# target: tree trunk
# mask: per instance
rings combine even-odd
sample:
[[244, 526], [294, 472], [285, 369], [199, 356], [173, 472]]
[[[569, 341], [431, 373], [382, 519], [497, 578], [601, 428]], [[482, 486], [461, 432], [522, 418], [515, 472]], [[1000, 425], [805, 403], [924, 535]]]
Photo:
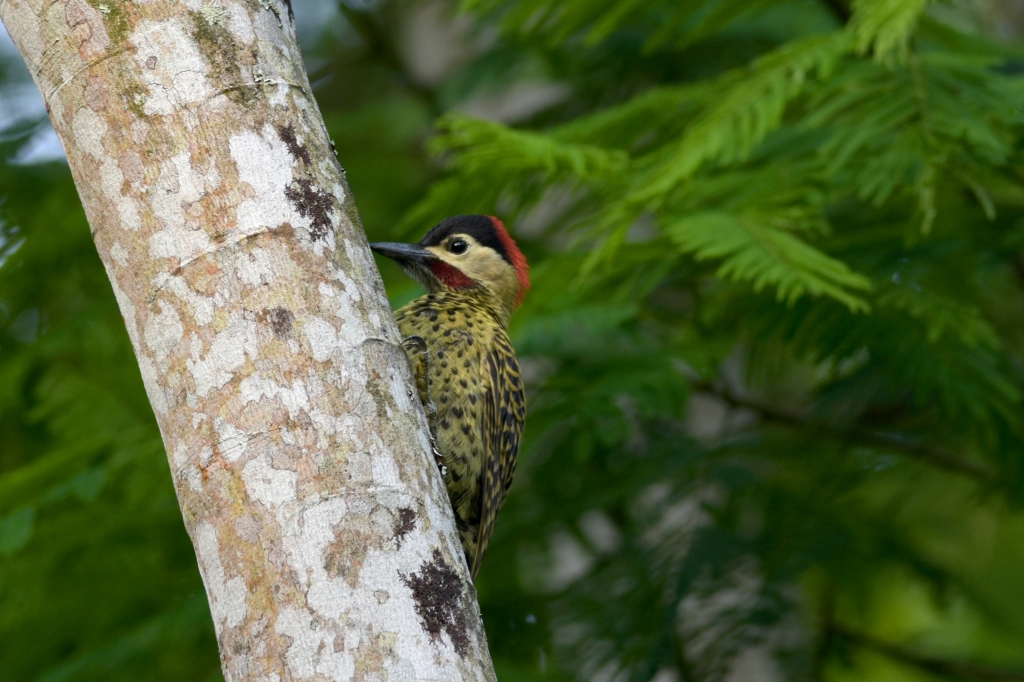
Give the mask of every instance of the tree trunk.
[[348, 190], [302, 66], [287, 0], [187, 0], [180, 2], [105, 0], [0, 0], [0, 15], [45, 97], [125, 321], [171, 464], [177, 495], [206, 586], [227, 680], [494, 680], [484, 632], [442, 483], [430, 457], [426, 426], [392, 316]]

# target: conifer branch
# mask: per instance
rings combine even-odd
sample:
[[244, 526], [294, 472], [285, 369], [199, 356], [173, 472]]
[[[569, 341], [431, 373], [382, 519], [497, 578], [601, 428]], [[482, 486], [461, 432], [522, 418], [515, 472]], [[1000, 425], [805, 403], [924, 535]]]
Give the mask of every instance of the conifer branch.
[[852, 11], [843, 0], [824, 0], [824, 3], [840, 22], [840, 23], [844, 25], [848, 23], [852, 16]]
[[869, 635], [851, 630], [833, 622], [830, 625], [831, 635], [850, 644], [874, 651], [896, 661], [925, 670], [935, 675], [957, 680], [973, 680], [981, 682], [1015, 682], [1024, 681], [1024, 671], [985, 665], [972, 662], [928, 656], [873, 637]]
[[[974, 479], [983, 484], [991, 485], [997, 482], [995, 474], [986, 467], [959, 457], [953, 454], [922, 443], [911, 442], [895, 434], [863, 427], [855, 427], [851, 429], [842, 429], [824, 422], [815, 422], [815, 427], [824, 429], [841, 439], [875, 447], [883, 447], [895, 449], [908, 456], [913, 457], [938, 468]], [[711, 393], [725, 402], [731, 407], [748, 409], [756, 413], [764, 420], [795, 428], [803, 428], [809, 425], [804, 415], [797, 412], [763, 404], [755, 400], [739, 395], [721, 383], [704, 380], [695, 380], [690, 383], [694, 390]]]

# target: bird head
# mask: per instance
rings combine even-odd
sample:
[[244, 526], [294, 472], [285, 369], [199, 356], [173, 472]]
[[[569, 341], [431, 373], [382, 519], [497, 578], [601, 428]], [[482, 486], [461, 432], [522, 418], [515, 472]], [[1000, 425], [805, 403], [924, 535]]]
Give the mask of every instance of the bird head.
[[479, 215], [464, 215], [449, 218], [430, 229], [419, 243], [371, 243], [371, 249], [398, 262], [409, 275], [418, 281], [431, 293], [448, 290], [476, 290], [506, 319], [521, 302], [530, 286], [528, 265], [526, 259], [500, 220], [494, 217]]

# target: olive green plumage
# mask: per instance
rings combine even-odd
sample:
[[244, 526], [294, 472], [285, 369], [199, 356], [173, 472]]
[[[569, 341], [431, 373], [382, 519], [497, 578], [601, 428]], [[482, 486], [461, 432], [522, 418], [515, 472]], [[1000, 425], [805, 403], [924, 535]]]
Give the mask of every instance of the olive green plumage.
[[525, 414], [525, 400], [518, 363], [506, 332], [497, 319], [471, 294], [448, 292], [423, 296], [398, 311], [395, 315], [404, 338], [419, 336], [426, 344], [426, 362], [415, 348], [408, 349], [415, 373], [425, 378], [425, 391], [421, 390], [421, 397], [427, 405], [436, 448], [441, 455], [445, 482], [468, 563], [475, 576], [498, 514], [512, 481]]
[[435, 447], [471, 574], [475, 579], [501, 507], [512, 483], [525, 416], [525, 397], [519, 366], [506, 330], [512, 312], [528, 286], [525, 259], [498, 220], [483, 216], [459, 216], [439, 224], [418, 244], [372, 244], [374, 250], [397, 260], [407, 272], [426, 286], [428, 293], [398, 310], [395, 315], [427, 414]]

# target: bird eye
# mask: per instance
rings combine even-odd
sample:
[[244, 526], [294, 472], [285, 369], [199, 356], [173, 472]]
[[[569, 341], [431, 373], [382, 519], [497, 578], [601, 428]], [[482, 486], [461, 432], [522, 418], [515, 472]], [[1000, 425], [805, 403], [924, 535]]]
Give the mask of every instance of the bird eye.
[[467, 242], [461, 239], [457, 239], [449, 244], [448, 249], [451, 253], [458, 255], [465, 253], [468, 248]]

